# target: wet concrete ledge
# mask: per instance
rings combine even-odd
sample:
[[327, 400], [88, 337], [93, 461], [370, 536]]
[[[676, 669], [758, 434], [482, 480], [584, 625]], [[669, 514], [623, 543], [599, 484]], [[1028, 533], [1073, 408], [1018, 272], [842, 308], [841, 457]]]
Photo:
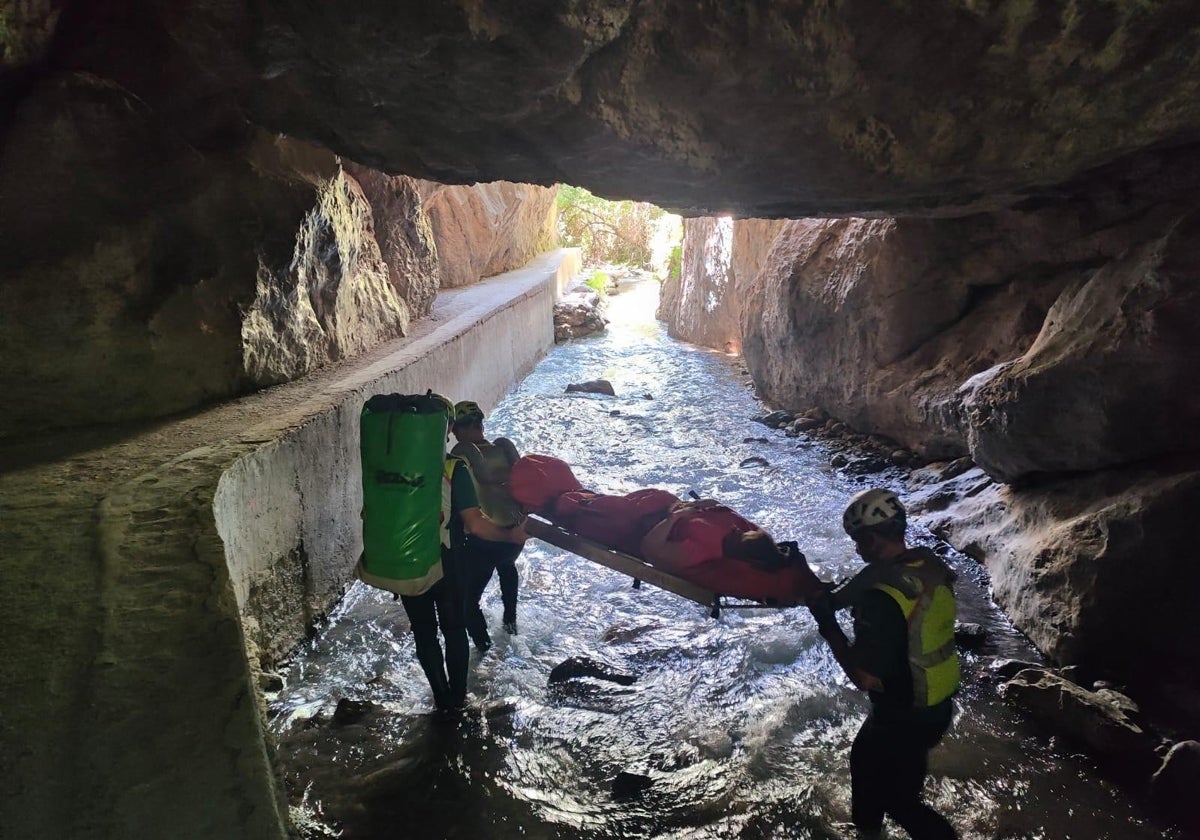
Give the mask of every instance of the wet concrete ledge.
[[[283, 838], [286, 807], [275, 776], [256, 677], [261, 661], [272, 662], [300, 640], [312, 620], [340, 598], [358, 556], [360, 498], [357, 421], [363, 400], [375, 393], [439, 390], [454, 399], [472, 398], [489, 408], [553, 346], [552, 303], [579, 266], [576, 250], [544, 254], [523, 269], [440, 295], [431, 316], [415, 325], [412, 334], [331, 370], [83, 451], [4, 475], [0, 483], [0, 506], [6, 550], [3, 630], [12, 644], [0, 658], [0, 677], [11, 690], [2, 712], [0, 820], [14, 837]], [[29, 608], [29, 598], [60, 606]]]

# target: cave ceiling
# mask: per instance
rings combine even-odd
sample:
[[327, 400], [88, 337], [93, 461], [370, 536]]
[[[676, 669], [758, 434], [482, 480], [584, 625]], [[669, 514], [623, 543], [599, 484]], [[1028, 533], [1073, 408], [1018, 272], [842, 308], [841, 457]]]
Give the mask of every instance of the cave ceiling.
[[692, 214], [727, 212], [753, 216], [960, 213], [1047, 193], [1112, 160], [1200, 140], [1200, 5], [1192, 1], [1030, 2], [1026, 0], [848, 0], [821, 2], [458, 0], [423, 2], [276, 0], [108, 0], [101, 2], [31, 3], [63, 12], [40, 58], [16, 69], [25, 83], [39, 74], [83, 71], [125, 87], [198, 147], [217, 148], [245, 124], [316, 142], [366, 166], [448, 182], [504, 180], [584, 185], [603, 195], [645, 199]]

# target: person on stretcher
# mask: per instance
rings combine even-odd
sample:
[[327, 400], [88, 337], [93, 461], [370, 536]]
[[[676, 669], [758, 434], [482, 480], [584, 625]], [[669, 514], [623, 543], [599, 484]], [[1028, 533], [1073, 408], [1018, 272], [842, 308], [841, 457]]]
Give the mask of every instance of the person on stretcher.
[[794, 542], [778, 544], [768, 533], [715, 500], [704, 499], [693, 502], [680, 502], [672, 508], [669, 514], [642, 538], [639, 556], [655, 567], [722, 595], [745, 598], [777, 605], [801, 604], [821, 590], [821, 584]]

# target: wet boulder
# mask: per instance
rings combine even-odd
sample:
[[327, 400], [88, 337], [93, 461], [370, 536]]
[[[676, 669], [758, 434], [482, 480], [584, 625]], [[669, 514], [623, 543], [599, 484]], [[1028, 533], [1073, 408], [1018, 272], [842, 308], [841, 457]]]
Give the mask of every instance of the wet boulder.
[[1135, 776], [1141, 771], [1148, 775], [1156, 759], [1153, 751], [1159, 739], [1132, 720], [1127, 705], [1114, 702], [1112, 698], [1090, 691], [1051, 671], [1030, 669], [1021, 672], [1000, 687], [1001, 695], [1021, 708], [1048, 728], [1081, 745], [1099, 759], [1110, 762], [1115, 772]]
[[782, 410], [777, 410], [767, 414], [752, 418], [756, 422], [761, 423], [771, 428], [777, 429], [792, 422], [794, 418], [790, 412]]
[[1193, 831], [1200, 832], [1200, 810], [1196, 803], [1196, 794], [1200, 789], [1200, 742], [1192, 740], [1175, 743], [1167, 753], [1160, 766], [1151, 778], [1151, 795], [1153, 802], [1183, 826]]
[[577, 679], [593, 679], [625, 686], [629, 686], [636, 682], [636, 676], [618, 669], [603, 662], [584, 656], [574, 656], [560, 663], [551, 670], [548, 680], [549, 685], [561, 685]]
[[603, 379], [598, 379], [577, 383], [571, 383], [566, 386], [565, 393], [583, 393], [598, 394], [610, 396], [615, 396], [615, 391], [610, 381]]
[[888, 460], [874, 456], [858, 457], [845, 464], [844, 469], [846, 473], [854, 475], [869, 475], [876, 474], [888, 469], [893, 466]]
[[792, 429], [797, 432], [801, 432], [810, 431], [824, 425], [825, 420], [818, 417], [799, 417], [791, 425]]
[[956, 643], [959, 648], [966, 650], [978, 650], [987, 641], [987, 631], [981, 624], [966, 622], [956, 623], [954, 634]]
[[765, 458], [761, 456], [751, 456], [742, 460], [739, 464], [739, 468], [742, 468], [756, 466], [765, 467], [769, 466], [769, 461]]
[[564, 294], [562, 298], [554, 307], [554, 327], [556, 343], [603, 331], [608, 323], [602, 313], [601, 299], [597, 293], [589, 289], [585, 291], [578, 291]]

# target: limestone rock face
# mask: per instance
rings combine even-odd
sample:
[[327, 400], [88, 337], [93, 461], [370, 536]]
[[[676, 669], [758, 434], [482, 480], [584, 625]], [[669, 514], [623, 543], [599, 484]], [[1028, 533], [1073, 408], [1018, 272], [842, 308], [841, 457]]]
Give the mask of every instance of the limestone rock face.
[[685, 219], [681, 276], [663, 281], [657, 316], [666, 322], [671, 335], [682, 340], [731, 352], [739, 352], [741, 347], [741, 297], [737, 290], [748, 286], [756, 277], [777, 233], [785, 222], [753, 219], [738, 221], [727, 218], [707, 218]]
[[283, 272], [260, 263], [254, 300], [242, 324], [241, 338], [245, 373], [256, 386], [283, 383], [330, 362], [357, 354], [384, 340], [403, 335], [410, 319], [407, 304], [397, 297], [375, 238], [371, 207], [356, 181], [340, 172], [318, 190], [317, 204], [301, 223], [292, 260]]
[[424, 210], [428, 217], [437, 245], [441, 288], [458, 287], [520, 267], [536, 255], [556, 246], [557, 188], [505, 182], [475, 184], [471, 186], [451, 186], [422, 180], [420, 187]]
[[[972, 457], [991, 474], [1006, 481], [1031, 473], [1091, 470], [1200, 447], [1195, 434], [1200, 413], [1200, 345], [1194, 320], [1200, 312], [1200, 243], [1198, 217], [1190, 215], [1170, 227], [1162, 236], [1136, 248], [1093, 273], [1072, 282], [1054, 302], [1034, 343], [1023, 355], [972, 377], [961, 389], [966, 429]], [[1145, 415], [1152, 406], [1153, 421]]]
[[[1190, 385], [1200, 360], [1200, 336], [1190, 326], [1200, 309], [1200, 295], [1193, 282], [1198, 266], [1193, 202], [1153, 178], [1139, 187], [1137, 169], [1113, 171], [1104, 190], [1088, 186], [1071, 202], [952, 219], [800, 220], [783, 224], [761, 269], [728, 293], [740, 303], [743, 353], [760, 392], [772, 403], [794, 408], [816, 404], [861, 430], [890, 436], [931, 459], [969, 455], [995, 477], [1008, 482], [1035, 474], [1097, 469], [1200, 449], [1200, 441], [1190, 431], [1200, 419], [1200, 391]], [[1162, 169], [1189, 184], [1196, 177], [1190, 162]], [[1161, 419], [1144, 423], [1147, 406]]]
[[[392, 281], [375, 234], [375, 214], [362, 189], [330, 152], [254, 130], [242, 130], [229, 152], [198, 148], [165, 126], [164, 118], [122, 88], [91, 76], [78, 74], [44, 86], [14, 109], [0, 156], [0, 214], [4, 219], [6, 305], [0, 309], [0, 385], [8, 396], [0, 437], [40, 428], [155, 417], [287, 379], [402, 333], [411, 315]], [[427, 236], [424, 255], [399, 270], [413, 289], [436, 284]], [[410, 180], [408, 210], [419, 212], [419, 199]], [[416, 295], [427, 307], [428, 291]]]
[[1200, 62], [1195, 46], [1200, 11], [1185, 3], [1073, 6], [1071, 14], [1022, 2], [886, 4], [858, 0], [831, 8], [820, 4], [699, 4], [668, 0], [633, 5], [593, 0], [570, 4], [485, 4], [462, 0], [409, 9], [374, 0], [341, 3], [336, 16], [301, 0], [275, 0], [258, 45], [270, 69], [252, 105], [258, 119], [288, 132], [301, 132], [371, 166], [452, 181], [565, 181], [607, 195], [642, 199], [708, 216], [720, 210], [761, 217], [914, 209], [937, 205], [1002, 204], [998, 194], [1057, 184], [1088, 168], [1161, 140], [1196, 137], [1200, 116], [1195, 83]]
[[57, 27], [64, 7], [70, 4], [65, 0], [22, 0], [18, 3], [6, 3], [0, 14], [0, 70], [24, 69], [44, 58]]
[[1107, 470], [1018, 490], [990, 481], [976, 468], [951, 480], [949, 487], [924, 489], [909, 505], [934, 532], [983, 562], [989, 571], [995, 599], [1039, 648], [1060, 663], [1082, 664], [1103, 673], [1120, 672], [1160, 680], [1172, 672], [1193, 672], [1200, 636], [1190, 605], [1200, 581], [1200, 568], [1191, 549], [1195, 510], [1200, 509], [1200, 471], [1169, 473], [1152, 470]]
[[430, 312], [439, 284], [439, 247], [432, 227], [422, 204], [419, 183], [405, 176], [392, 176], [348, 162], [343, 162], [344, 168], [359, 185], [370, 206], [380, 255], [387, 267], [389, 280], [397, 297], [406, 302], [411, 318], [423, 317]]

